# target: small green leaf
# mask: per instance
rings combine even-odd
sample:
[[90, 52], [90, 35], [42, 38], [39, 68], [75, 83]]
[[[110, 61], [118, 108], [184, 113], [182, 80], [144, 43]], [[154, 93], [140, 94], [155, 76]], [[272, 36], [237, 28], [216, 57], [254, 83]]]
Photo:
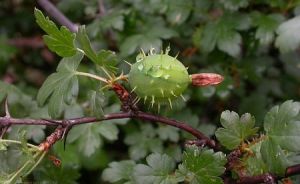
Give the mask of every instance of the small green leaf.
[[284, 152], [278, 144], [271, 138], [269, 138], [269, 139], [262, 142], [261, 151], [262, 158], [264, 162], [265, 162], [269, 172], [281, 175], [282, 176], [284, 176], [286, 168], [288, 165], [288, 161]]
[[178, 177], [180, 176], [185, 178], [185, 181], [188, 181], [189, 183], [208, 184], [206, 183], [213, 184], [221, 184], [224, 182], [223, 181], [219, 176], [223, 174], [225, 170], [226, 158], [224, 154], [220, 152], [214, 153], [214, 151], [212, 150], [202, 149], [195, 147], [190, 147], [184, 152], [183, 157], [183, 163], [179, 165], [179, 169], [175, 172]]
[[237, 57], [240, 55], [241, 49], [242, 40], [241, 35], [236, 30], [246, 30], [250, 28], [251, 22], [249, 16], [243, 14], [227, 13], [220, 18], [215, 21], [207, 23], [204, 27], [197, 30], [197, 34], [195, 38], [200, 41], [200, 44], [195, 44], [200, 46], [201, 49], [205, 52], [211, 52], [217, 46], [220, 50], [225, 52], [233, 57]]
[[300, 34], [299, 36], [298, 31], [300, 28], [300, 16], [297, 16], [284, 22], [279, 26], [276, 32], [277, 32], [278, 36], [276, 39], [275, 46], [279, 48], [282, 53], [283, 53], [295, 50], [299, 47], [300, 43]]
[[218, 129], [215, 134], [220, 143], [226, 147], [226, 148], [231, 150], [236, 148], [244, 141], [250, 136], [254, 135], [257, 131], [259, 129], [255, 128], [254, 129], [255, 121], [254, 117], [247, 113], [241, 116], [241, 119], [237, 113], [228, 111], [224, 111], [221, 115], [221, 120], [220, 118], [221, 123], [224, 128], [218, 128]]
[[136, 165], [134, 168], [134, 179], [135, 183], [152, 184], [163, 184], [167, 183], [170, 184], [174, 184], [179, 182], [178, 178], [172, 174], [173, 171], [175, 167], [175, 162], [172, 158], [165, 154], [162, 155], [158, 153], [153, 153], [146, 158], [147, 164], [148, 165], [140, 164]]
[[300, 136], [299, 132], [300, 128], [300, 103], [289, 100], [278, 106], [273, 107], [267, 114], [264, 121], [264, 127], [266, 134], [275, 144], [280, 146], [280, 147], [289, 151], [298, 152], [300, 151]]
[[72, 56], [76, 54], [76, 48], [74, 42], [75, 38], [75, 34], [71, 32], [65, 27], [63, 25], [59, 30], [57, 27], [54, 22], [52, 22], [49, 18], [44, 16], [42, 12], [36, 8], [35, 8], [34, 12], [36, 20], [38, 24], [48, 35], [43, 36], [45, 42], [51, 51], [52, 51], [58, 54], [59, 56], [64, 57], [68, 57]]
[[114, 72], [118, 69], [115, 67], [118, 61], [118, 59], [115, 53], [109, 50], [102, 50], [97, 53], [97, 64], [101, 66], [103, 65], [103, 66], [109, 70], [109, 71]]
[[115, 182], [124, 181], [123, 183], [126, 181], [131, 181], [132, 179], [133, 169], [135, 165], [136, 165], [134, 161], [130, 160], [123, 160], [125, 161], [117, 162], [113, 162], [109, 164], [109, 168], [107, 168], [103, 171], [102, 176], [103, 180], [106, 181], [113, 183]]
[[91, 45], [91, 43], [86, 32], [85, 26], [80, 26], [76, 37], [81, 46], [82, 49], [87, 57], [96, 64], [112, 72], [115, 72], [116, 70], [115, 66], [117, 62], [117, 60], [116, 56], [112, 51], [108, 51], [102, 50], [98, 53], [96, 53], [93, 49]]
[[37, 100], [40, 105], [44, 105], [47, 99], [50, 98], [49, 101], [48, 112], [51, 117], [59, 117], [64, 108], [65, 104], [69, 104], [71, 101], [73, 96], [77, 96], [78, 92], [78, 79], [76, 75], [76, 70], [84, 55], [78, 52], [75, 56], [63, 58], [57, 68], [57, 72], [49, 76], [44, 83], [40, 89], [37, 96]]
[[93, 49], [91, 45], [90, 41], [86, 32], [85, 26], [84, 25], [79, 27], [78, 32], [76, 36], [77, 41], [78, 41], [81, 46], [81, 48], [84, 52], [87, 57], [91, 60], [96, 63], [97, 61], [97, 57], [96, 53]]

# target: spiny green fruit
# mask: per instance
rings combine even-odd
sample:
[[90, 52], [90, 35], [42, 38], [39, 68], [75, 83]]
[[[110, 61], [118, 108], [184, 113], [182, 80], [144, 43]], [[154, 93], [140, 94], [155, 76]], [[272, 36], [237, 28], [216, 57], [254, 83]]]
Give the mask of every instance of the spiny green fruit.
[[150, 53], [147, 57], [143, 51], [137, 58], [137, 62], [131, 66], [131, 69], [128, 76], [130, 85], [133, 90], [137, 95], [139, 100], [144, 97], [144, 101], [150, 101], [151, 105], [157, 102], [159, 108], [160, 103], [169, 102], [172, 108], [171, 100], [179, 96], [183, 97], [182, 94], [187, 87], [191, 83], [191, 79], [184, 65], [178, 60], [174, 57], [168, 56], [168, 48], [165, 53], [157, 54], [153, 54], [150, 50]]

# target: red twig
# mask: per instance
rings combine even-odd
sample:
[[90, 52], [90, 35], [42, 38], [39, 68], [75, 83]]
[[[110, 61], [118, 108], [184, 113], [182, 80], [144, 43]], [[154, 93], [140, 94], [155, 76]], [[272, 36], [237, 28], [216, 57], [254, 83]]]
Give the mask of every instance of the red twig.
[[43, 48], [45, 46], [41, 36], [33, 36], [35, 37], [23, 38], [16, 38], [8, 40], [8, 44], [18, 47], [22, 47], [39, 48]]
[[46, 138], [46, 140], [39, 145], [39, 149], [44, 151], [48, 151], [58, 140], [62, 139], [65, 131], [65, 128], [60, 126], [58, 127], [57, 127], [55, 131], [50, 135]]
[[158, 122], [175, 127], [179, 128], [191, 134], [200, 140], [204, 140], [207, 145], [208, 146], [214, 149], [218, 148], [214, 140], [212, 140], [207, 137], [202, 133], [196, 129], [185, 123], [156, 115], [139, 111], [137, 112], [130, 112], [114, 113], [105, 115], [103, 118], [98, 119], [95, 117], [86, 117], [73, 119], [63, 120], [57, 120], [35, 119], [24, 119], [10, 118], [0, 117], [0, 126], [1, 124], [10, 125], [43, 125], [54, 126], [61, 125], [65, 122], [67, 122], [69, 126], [73, 126], [81, 124], [91, 123], [96, 122], [113, 119], [118, 119], [131, 118], [143, 120], [147, 120], [153, 122]]

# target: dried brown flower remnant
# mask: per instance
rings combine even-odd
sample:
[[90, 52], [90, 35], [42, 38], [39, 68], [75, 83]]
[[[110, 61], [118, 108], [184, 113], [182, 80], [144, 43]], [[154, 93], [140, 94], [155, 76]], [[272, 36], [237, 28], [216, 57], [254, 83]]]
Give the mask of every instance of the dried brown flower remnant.
[[192, 81], [192, 85], [197, 86], [205, 86], [216, 85], [220, 83], [224, 80], [224, 77], [221, 75], [213, 73], [200, 73], [198, 74], [192, 74], [191, 77]]

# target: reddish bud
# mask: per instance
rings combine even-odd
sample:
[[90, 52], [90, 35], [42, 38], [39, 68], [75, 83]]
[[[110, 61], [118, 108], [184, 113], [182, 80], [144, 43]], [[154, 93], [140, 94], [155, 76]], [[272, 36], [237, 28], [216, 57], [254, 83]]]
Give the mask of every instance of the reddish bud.
[[198, 74], [193, 74], [191, 75], [192, 81], [192, 85], [197, 86], [205, 86], [216, 85], [220, 83], [224, 80], [224, 77], [218, 74], [212, 73], [200, 73]]
[[52, 155], [50, 155], [49, 158], [53, 163], [56, 167], [60, 167], [61, 165], [61, 161], [56, 157]]

